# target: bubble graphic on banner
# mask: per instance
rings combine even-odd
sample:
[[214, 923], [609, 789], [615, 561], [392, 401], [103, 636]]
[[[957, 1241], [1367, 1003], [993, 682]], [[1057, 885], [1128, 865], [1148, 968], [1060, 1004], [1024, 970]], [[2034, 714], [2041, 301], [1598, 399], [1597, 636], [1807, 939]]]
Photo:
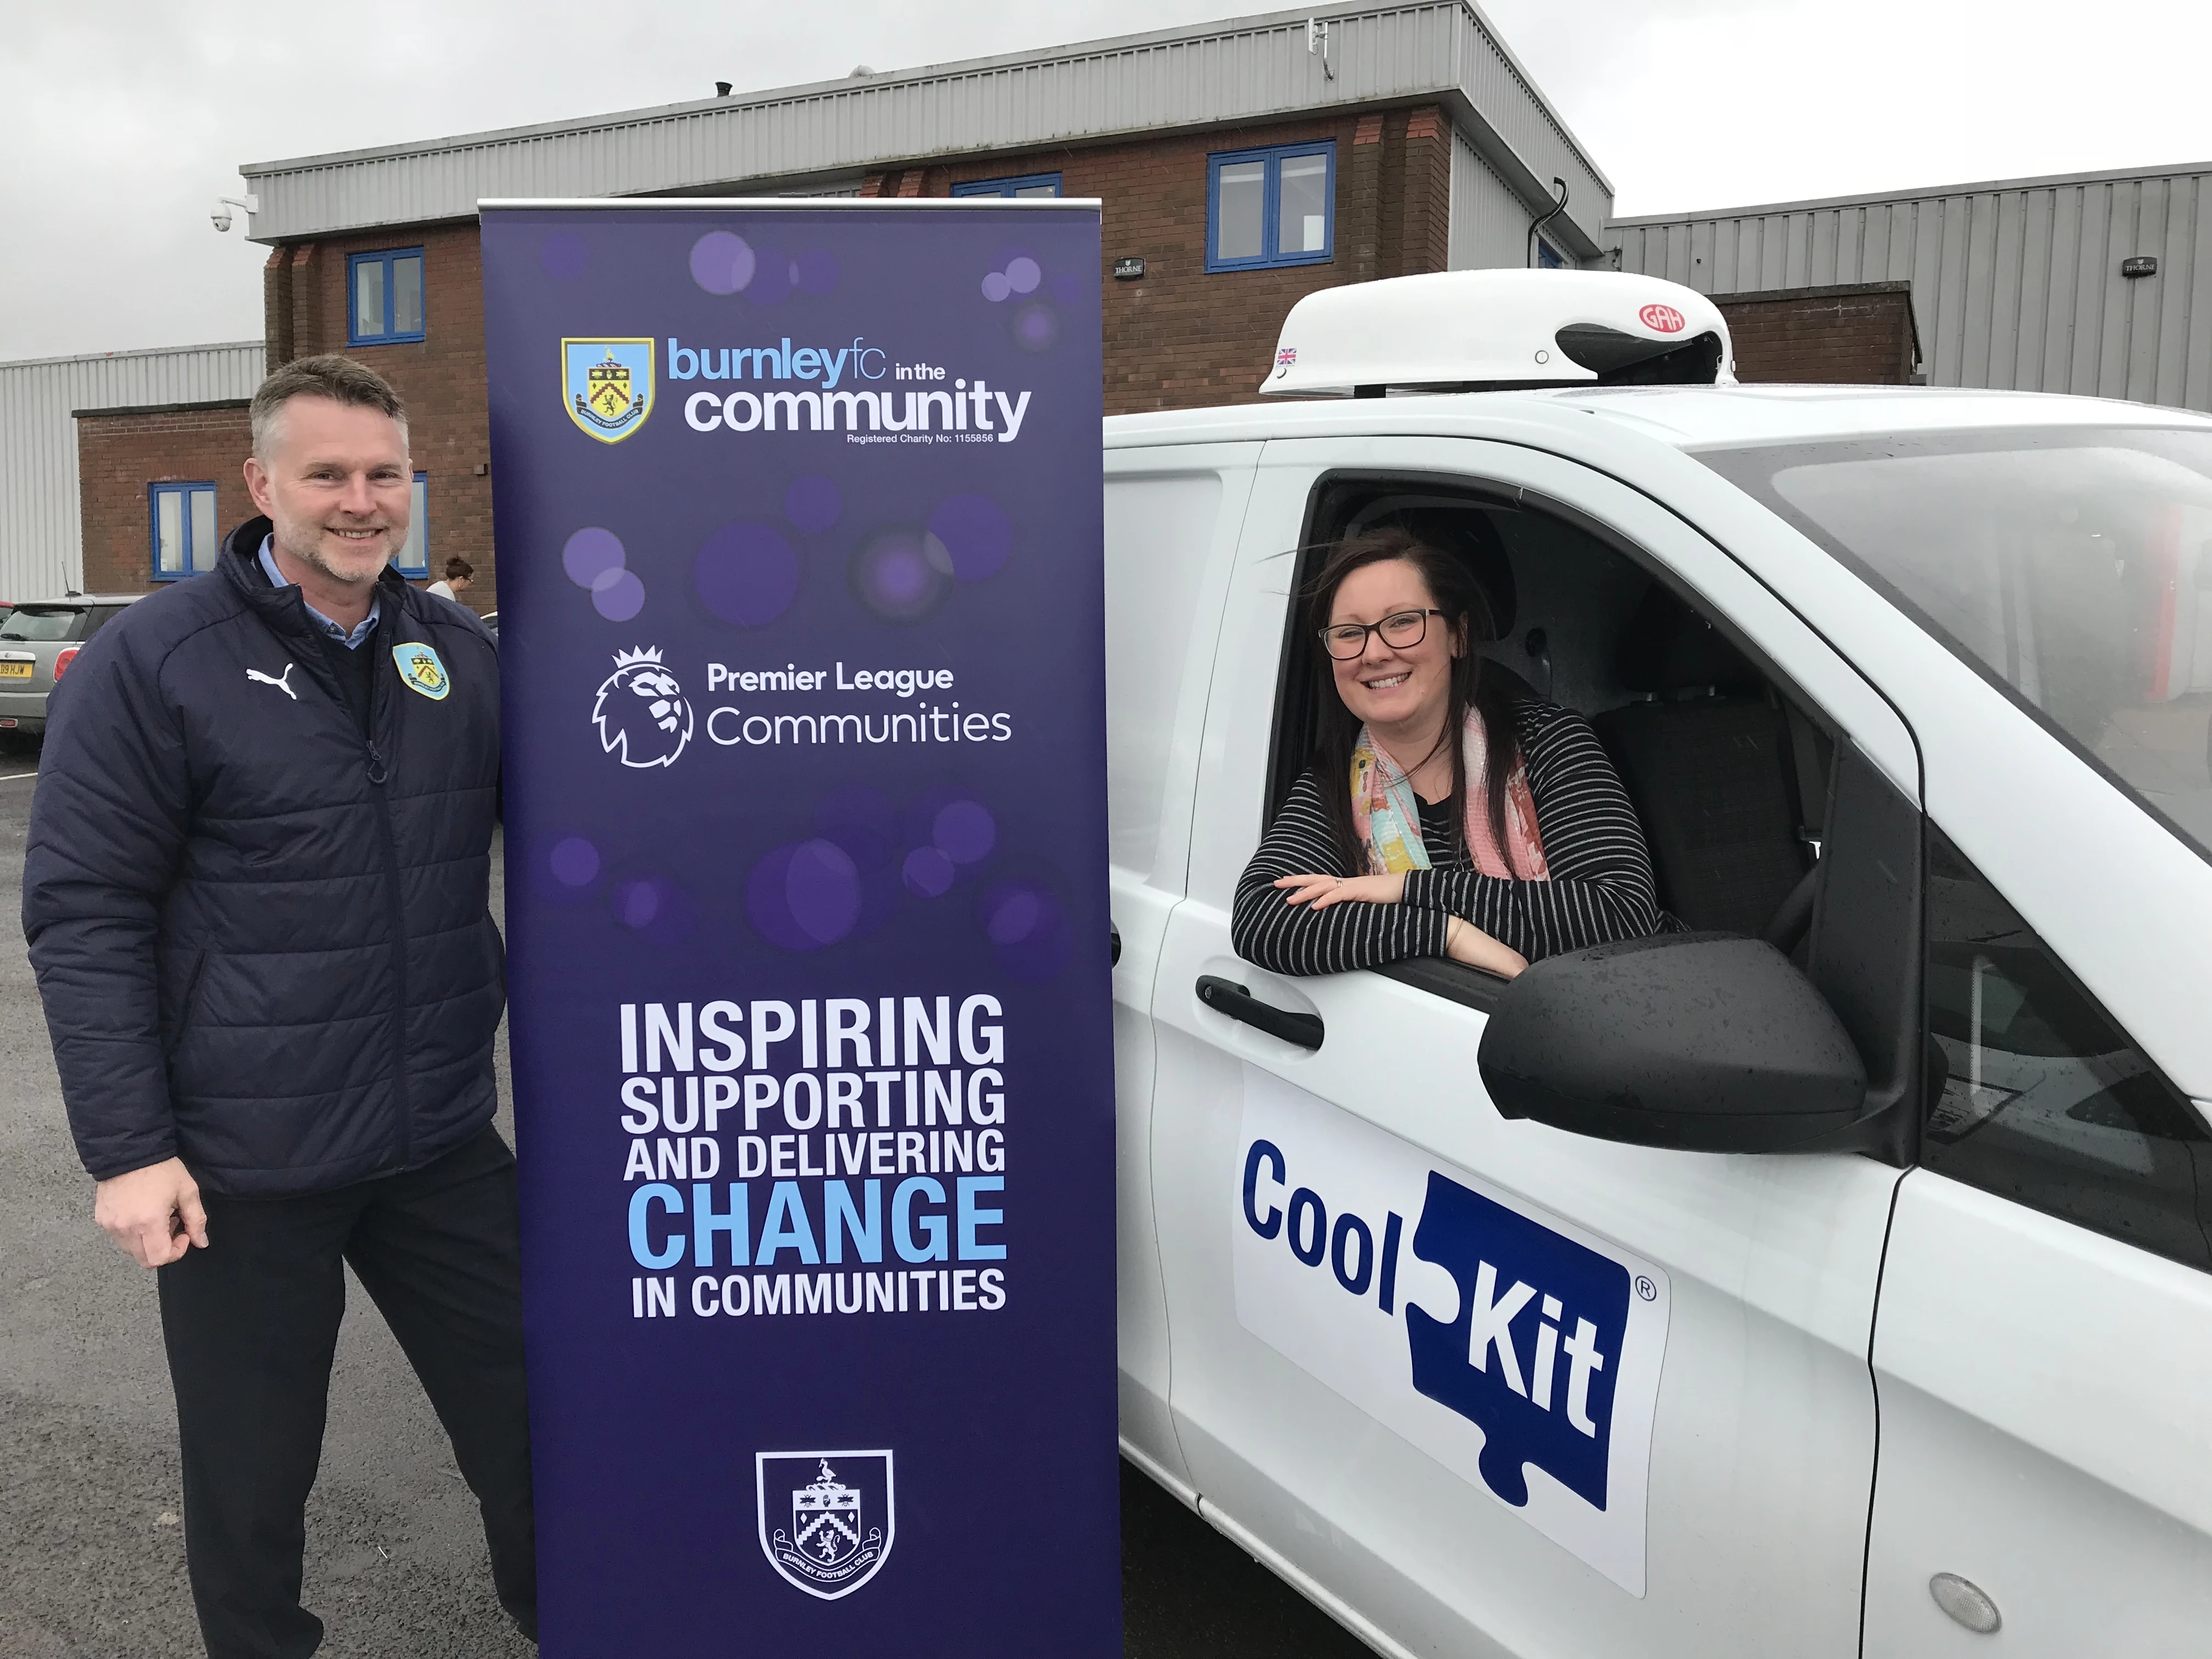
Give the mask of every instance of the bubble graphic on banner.
[[988, 578], [1003, 567], [1012, 550], [1012, 532], [1010, 519], [996, 502], [981, 495], [963, 494], [945, 498], [929, 516], [927, 530], [946, 550], [951, 573], [963, 581]]
[[646, 596], [641, 580], [633, 573], [623, 570], [605, 573], [592, 583], [592, 605], [600, 615], [611, 621], [624, 622], [634, 618], [642, 608]]
[[589, 265], [589, 246], [580, 234], [565, 232], [556, 232], [547, 235], [541, 246], [539, 258], [542, 270], [557, 280], [573, 280], [584, 275]]
[[549, 854], [549, 866], [555, 878], [565, 886], [574, 888], [587, 886], [597, 878], [600, 866], [600, 858], [597, 848], [590, 841], [580, 836], [569, 836], [556, 843]]
[[764, 939], [789, 950], [805, 951], [836, 943], [852, 932], [860, 915], [862, 897], [860, 874], [853, 860], [842, 848], [827, 839], [816, 839], [776, 848], [756, 864], [747, 881], [745, 902], [748, 918]]
[[692, 915], [690, 904], [683, 890], [669, 881], [653, 877], [640, 877], [615, 883], [608, 896], [616, 920], [657, 945], [680, 943], [691, 931]]
[[618, 919], [632, 928], [641, 929], [650, 925], [660, 912], [661, 898], [658, 884], [648, 880], [626, 882], [619, 884], [614, 895], [614, 906]]
[[994, 303], [1002, 301], [1008, 298], [1012, 290], [1007, 276], [1000, 271], [991, 271], [981, 279], [981, 289], [985, 298]]
[[957, 865], [974, 864], [988, 855], [996, 843], [997, 828], [992, 814], [980, 803], [971, 799], [957, 799], [939, 809], [931, 825], [931, 842]]
[[875, 615], [891, 621], [916, 621], [935, 611], [948, 587], [953, 567], [951, 553], [932, 535], [911, 526], [896, 526], [869, 537], [856, 550], [850, 567], [851, 585], [857, 599]]
[[1005, 281], [1012, 293], [1024, 295], [1034, 292], [1042, 279], [1042, 270], [1038, 262], [1026, 255], [1012, 258], [1005, 267]]
[[730, 232], [715, 231], [701, 236], [693, 246], [690, 257], [690, 269], [696, 283], [708, 293], [726, 295], [746, 289], [755, 278], [757, 262], [755, 252], [744, 239]]
[[576, 531], [564, 544], [562, 556], [563, 570], [572, 582], [589, 590], [602, 574], [623, 569], [626, 552], [620, 539], [605, 528], [589, 527]]
[[820, 294], [833, 291], [840, 283], [841, 271], [836, 257], [823, 249], [802, 252], [793, 263], [794, 284], [801, 292]]
[[759, 250], [751, 279], [745, 290], [748, 301], [764, 305], [774, 305], [786, 299], [796, 285], [799, 275], [797, 264], [787, 254], [768, 249]]
[[1054, 977], [1064, 969], [1072, 956], [1073, 941], [1064, 906], [1043, 882], [1006, 877], [988, 884], [978, 897], [977, 919], [995, 948], [1000, 965], [1019, 978], [1036, 981]]
[[1057, 315], [1050, 307], [1040, 301], [1033, 301], [1022, 307], [1013, 319], [1013, 334], [1018, 343], [1030, 351], [1042, 351], [1056, 342], [1060, 330]]
[[699, 596], [711, 611], [724, 621], [747, 627], [763, 625], [781, 617], [796, 598], [800, 577], [799, 558], [787, 540], [772, 526], [755, 522], [741, 522], [723, 526], [708, 537], [695, 561], [694, 579]]
[[951, 858], [935, 846], [917, 848], [908, 854], [902, 867], [902, 878], [908, 889], [922, 898], [939, 897], [952, 886], [957, 871]]
[[783, 509], [787, 520], [803, 531], [816, 533], [830, 529], [837, 520], [842, 512], [841, 495], [835, 483], [824, 476], [811, 475], [795, 479], [784, 492]]
[[817, 805], [812, 822], [817, 835], [842, 848], [858, 866], [880, 866], [890, 858], [896, 842], [896, 816], [890, 800], [881, 791], [865, 785], [850, 785], [830, 791]]

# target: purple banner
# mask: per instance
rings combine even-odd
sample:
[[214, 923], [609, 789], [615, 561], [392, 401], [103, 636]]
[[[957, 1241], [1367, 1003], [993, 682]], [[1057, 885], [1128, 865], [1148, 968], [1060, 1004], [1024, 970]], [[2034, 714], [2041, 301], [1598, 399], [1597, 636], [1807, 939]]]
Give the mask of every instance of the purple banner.
[[665, 1652], [1102, 1656], [1121, 1651], [1114, 1337], [1114, 1156], [1103, 751], [1099, 221], [1095, 204], [492, 206], [483, 214], [484, 298], [503, 663], [510, 1020], [521, 1171], [543, 1632], [547, 1659]]

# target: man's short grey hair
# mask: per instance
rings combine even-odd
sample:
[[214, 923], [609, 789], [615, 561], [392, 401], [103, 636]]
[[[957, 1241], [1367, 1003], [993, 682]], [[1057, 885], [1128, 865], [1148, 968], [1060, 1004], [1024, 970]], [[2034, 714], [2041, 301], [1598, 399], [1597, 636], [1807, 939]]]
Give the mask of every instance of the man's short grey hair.
[[250, 416], [252, 453], [265, 463], [268, 459], [270, 437], [284, 405], [295, 397], [321, 397], [345, 407], [376, 409], [394, 420], [405, 435], [408, 423], [404, 404], [390, 384], [371, 368], [343, 355], [329, 354], [294, 360], [266, 376], [251, 402]]

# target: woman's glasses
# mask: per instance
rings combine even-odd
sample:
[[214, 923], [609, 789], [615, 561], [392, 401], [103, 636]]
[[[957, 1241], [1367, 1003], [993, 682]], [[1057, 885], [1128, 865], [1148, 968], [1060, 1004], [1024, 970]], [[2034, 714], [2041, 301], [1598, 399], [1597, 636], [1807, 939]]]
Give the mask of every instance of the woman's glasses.
[[1328, 654], [1334, 659], [1350, 660], [1364, 654], [1370, 634], [1379, 634], [1386, 645], [1401, 650], [1419, 645], [1425, 638], [1428, 617], [1443, 615], [1440, 610], [1408, 610], [1389, 616], [1374, 624], [1338, 623], [1321, 629], [1319, 635]]

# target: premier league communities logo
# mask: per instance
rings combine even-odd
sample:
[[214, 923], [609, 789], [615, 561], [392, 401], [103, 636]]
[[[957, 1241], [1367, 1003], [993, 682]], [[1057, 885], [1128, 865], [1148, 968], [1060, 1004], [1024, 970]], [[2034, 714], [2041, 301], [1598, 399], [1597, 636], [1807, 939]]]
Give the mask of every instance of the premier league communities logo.
[[673, 673], [662, 665], [659, 648], [619, 651], [615, 659], [616, 669], [599, 687], [592, 713], [604, 750], [617, 754], [626, 767], [640, 768], [670, 765], [683, 751], [694, 731], [694, 713]]
[[563, 403], [570, 419], [588, 435], [608, 443], [621, 441], [642, 427], [650, 413], [654, 397], [654, 339], [624, 337], [604, 339], [562, 339]]
[[770, 1567], [793, 1587], [821, 1600], [838, 1600], [867, 1584], [886, 1561], [894, 1540], [896, 1516], [891, 1450], [764, 1452], [756, 1455], [758, 1535]]

